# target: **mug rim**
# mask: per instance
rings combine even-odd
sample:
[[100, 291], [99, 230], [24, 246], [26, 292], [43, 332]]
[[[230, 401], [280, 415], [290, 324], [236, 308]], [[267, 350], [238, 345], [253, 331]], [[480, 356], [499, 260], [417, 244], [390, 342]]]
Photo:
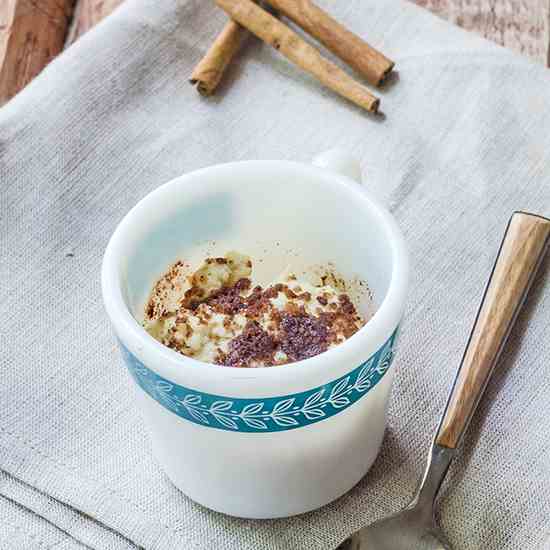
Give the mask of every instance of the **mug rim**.
[[[388, 210], [359, 183], [346, 176], [332, 170], [294, 161], [262, 160], [247, 160], [213, 165], [181, 175], [161, 185], [146, 195], [123, 217], [110, 238], [102, 262], [101, 278], [104, 306], [117, 335], [128, 349], [151, 369], [169, 380], [178, 380], [183, 372], [199, 375], [204, 379], [218, 379], [228, 376], [232, 379], [250, 379], [253, 372], [253, 378], [265, 380], [291, 375], [296, 367], [301, 375], [319, 373], [334, 364], [359, 356], [362, 348], [367, 348], [365, 341], [378, 335], [379, 347], [396, 328], [402, 318], [409, 281], [409, 257], [405, 240], [395, 220]], [[145, 330], [131, 312], [124, 298], [120, 258], [130, 230], [150, 210], [149, 205], [161, 196], [175, 192], [191, 180], [230, 170], [237, 168], [248, 170], [286, 168], [323, 179], [331, 185], [343, 186], [357, 201], [374, 209], [391, 250], [392, 274], [385, 296], [370, 319], [360, 330], [337, 346], [310, 358], [273, 367], [244, 369], [204, 362], [181, 354], [157, 341]]]

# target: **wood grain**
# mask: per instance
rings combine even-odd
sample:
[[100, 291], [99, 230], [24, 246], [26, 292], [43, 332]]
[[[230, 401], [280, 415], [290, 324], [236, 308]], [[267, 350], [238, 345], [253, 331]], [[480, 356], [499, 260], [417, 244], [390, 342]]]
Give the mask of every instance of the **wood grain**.
[[461, 364], [460, 370], [436, 438], [436, 444], [453, 449], [458, 445], [483, 392], [544, 254], [550, 239], [550, 220], [534, 215], [520, 212], [513, 215], [504, 238]]
[[66, 47], [73, 43], [81, 36], [106, 17], [111, 14], [113, 10], [121, 4], [124, 0], [78, 0], [76, 7], [72, 24], [66, 40]]
[[358, 36], [353, 33], [334, 19], [310, 0], [266, 0], [278, 12], [288, 18], [321, 43], [367, 79], [372, 85], [379, 85], [393, 68], [394, 62], [375, 49]]
[[[410, 0], [453, 23], [478, 34], [505, 47], [527, 56], [545, 65], [550, 67], [550, 0]], [[79, 0], [75, 19], [75, 28], [79, 30], [72, 35], [71, 42], [111, 12], [111, 11], [124, 0]]]
[[[410, 0], [443, 18], [466, 29], [477, 33], [505, 47], [527, 56], [550, 67], [550, 0]], [[80, 0], [75, 15], [75, 28], [79, 30], [72, 35], [71, 42], [111, 12], [111, 11], [124, 0]]]
[[74, 0], [1, 0], [0, 5], [0, 105], [6, 102], [35, 77], [63, 48], [64, 43], [73, 9]]
[[329, 60], [321, 55], [319, 51], [303, 39], [283, 23], [250, 0], [216, 0], [216, 4], [220, 7], [234, 20], [265, 42], [273, 47], [293, 63], [316, 78], [321, 83], [333, 91], [364, 109], [373, 112], [378, 110], [379, 100], [366, 88]]
[[414, 0], [416, 4], [428, 9], [437, 15], [468, 30], [473, 31], [505, 47], [527, 56], [545, 65], [550, 67], [550, 0]]

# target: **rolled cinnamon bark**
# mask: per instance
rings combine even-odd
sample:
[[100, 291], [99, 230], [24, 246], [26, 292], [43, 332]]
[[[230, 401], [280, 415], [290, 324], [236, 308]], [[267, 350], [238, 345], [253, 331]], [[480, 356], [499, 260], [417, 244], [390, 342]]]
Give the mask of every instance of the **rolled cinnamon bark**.
[[390, 72], [394, 66], [394, 62], [389, 59], [358, 36], [347, 29], [328, 14], [309, 0], [265, 0], [279, 12], [287, 17], [309, 34], [318, 40], [328, 49], [365, 77], [371, 84], [379, 85]]
[[230, 20], [212, 45], [206, 54], [195, 68], [190, 79], [190, 84], [197, 84], [197, 89], [201, 95], [208, 96], [214, 92], [220, 82], [226, 68], [238, 50], [247, 32], [244, 28], [234, 21]]
[[292, 62], [315, 77], [323, 84], [342, 96], [370, 112], [377, 112], [380, 100], [336, 65], [321, 55], [318, 50], [309, 44], [293, 31], [267, 12], [249, 0], [216, 0], [216, 4], [220, 7], [234, 20], [264, 41], [279, 51]]

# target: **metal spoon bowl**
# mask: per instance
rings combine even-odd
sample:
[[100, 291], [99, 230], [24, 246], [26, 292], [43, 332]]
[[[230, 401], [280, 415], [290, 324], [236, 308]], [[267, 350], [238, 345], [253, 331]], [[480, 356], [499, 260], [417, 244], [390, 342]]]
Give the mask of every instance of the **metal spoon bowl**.
[[336, 550], [452, 550], [443, 533], [436, 524], [434, 516], [434, 500], [452, 459], [456, 451], [433, 444], [427, 468], [419, 488], [411, 503], [401, 512], [378, 521], [360, 530], [343, 542]]

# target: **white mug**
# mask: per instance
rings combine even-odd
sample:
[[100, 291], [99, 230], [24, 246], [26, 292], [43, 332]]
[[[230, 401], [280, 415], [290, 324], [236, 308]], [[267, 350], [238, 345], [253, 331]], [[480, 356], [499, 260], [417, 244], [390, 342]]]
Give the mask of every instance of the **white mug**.
[[[103, 262], [102, 281], [104, 301], [129, 370], [137, 385], [136, 400], [149, 431], [155, 458], [173, 483], [193, 500], [213, 510], [248, 518], [274, 518], [302, 513], [320, 507], [345, 493], [365, 475], [379, 452], [386, 424], [386, 411], [394, 370], [391, 365], [408, 286], [408, 256], [404, 240], [391, 214], [360, 185], [359, 165], [344, 153], [332, 151], [320, 156], [313, 165], [282, 161], [246, 161], [213, 166], [181, 176], [150, 193], [125, 216], [109, 242]], [[155, 281], [177, 258], [197, 263], [208, 254], [222, 255], [231, 249], [250, 255], [255, 262], [254, 273], [264, 284], [290, 264], [294, 270], [331, 262], [344, 277], [367, 280], [377, 309], [366, 325], [345, 342], [319, 355], [289, 365], [251, 369], [206, 364], [181, 355], [157, 342], [141, 327], [142, 307]], [[365, 314], [367, 300], [358, 307]]]

